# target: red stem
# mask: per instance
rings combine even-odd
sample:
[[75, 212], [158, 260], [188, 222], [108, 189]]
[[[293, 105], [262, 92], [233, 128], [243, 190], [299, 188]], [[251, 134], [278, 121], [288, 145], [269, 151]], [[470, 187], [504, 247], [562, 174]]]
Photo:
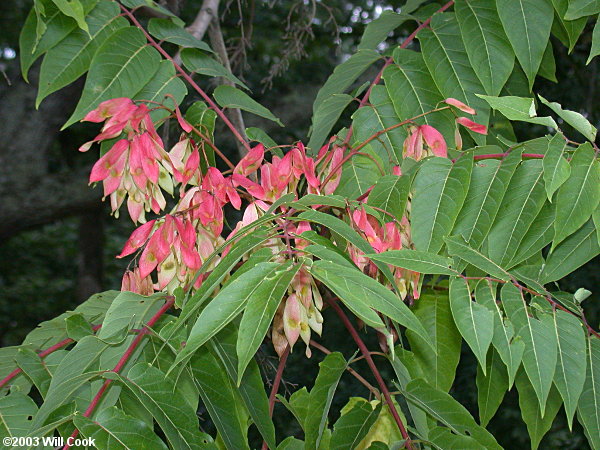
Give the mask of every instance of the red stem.
[[[149, 333], [149, 329], [154, 325], [167, 310], [171, 308], [175, 301], [173, 297], [169, 296], [167, 301], [146, 324], [145, 326], [138, 334], [127, 349], [111, 372], [119, 373], [128, 361], [139, 344], [145, 335]], [[113, 380], [107, 378], [83, 414], [84, 417], [90, 417], [93, 412], [98, 405], [103, 395]], [[74, 439], [67, 440], [67, 442], [72, 441], [78, 436], [79, 430], [75, 429], [70, 437]], [[71, 446], [68, 442], [63, 448], [63, 450], [68, 450]]]
[[[276, 397], [282, 377], [286, 362], [290, 352], [290, 348], [289, 343], [281, 356], [276, 374], [269, 397], [269, 414], [272, 418], [274, 407]], [[266, 441], [263, 441], [262, 450], [266, 450], [268, 447]]]
[[[37, 355], [42, 358], [74, 342], [74, 340], [70, 338], [67, 338], [63, 340], [44, 350], [37, 353]], [[17, 368], [7, 375], [4, 379], [0, 380], [0, 390], [11, 380], [21, 373], [22, 373], [22, 368]], [[91, 328], [96, 331], [102, 327], [101, 323], [100, 325], [95, 325]]]
[[400, 431], [402, 436], [405, 440], [404, 446], [410, 450], [413, 450], [411, 440], [401, 419], [392, 401], [390, 393], [386, 385], [371, 356], [370, 352], [356, 330], [353, 326], [349, 319], [339, 305], [333, 300], [327, 299], [328, 303], [338, 315], [356, 343], [368, 364], [384, 396], [385, 400]]
[[174, 61], [172, 57], [156, 42], [143, 27], [135, 17], [132, 12], [123, 6], [124, 5], [118, 4], [126, 16], [131, 20], [134, 25], [142, 31], [150, 44], [164, 57], [172, 63], [175, 68], [182, 76], [201, 96], [219, 116], [231, 131], [237, 139], [244, 147], [247, 151], [251, 151], [248, 143], [226, 116], [223, 111], [210, 97], [202, 88], [201, 89], [188, 73], [184, 71], [182, 67]]

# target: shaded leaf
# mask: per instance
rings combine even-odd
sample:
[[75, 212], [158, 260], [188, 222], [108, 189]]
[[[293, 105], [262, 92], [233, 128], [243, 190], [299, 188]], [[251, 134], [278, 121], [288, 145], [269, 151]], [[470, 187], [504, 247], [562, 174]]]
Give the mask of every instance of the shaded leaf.
[[[406, 334], [411, 349], [427, 377], [428, 382], [434, 387], [443, 391], [447, 392], [453, 384], [455, 373], [459, 361], [462, 338], [452, 318], [448, 296], [436, 292], [435, 294], [423, 294], [415, 303], [412, 310], [429, 332], [426, 340], [409, 330]], [[435, 348], [435, 353], [431, 351], [431, 346]]]
[[556, 388], [552, 387], [548, 397], [545, 413], [541, 414], [538, 402], [536, 400], [536, 393], [528, 379], [522, 371], [517, 378], [516, 383], [519, 395], [519, 405], [522, 417], [527, 426], [527, 428], [531, 441], [531, 449], [536, 450], [542, 438], [548, 431], [561, 406], [561, 399]]
[[467, 281], [460, 278], [452, 277], [450, 283], [450, 288], [449, 295], [452, 314], [457, 327], [459, 331], [477, 358], [485, 376], [486, 372], [486, 356], [493, 337], [494, 327], [494, 318], [493, 313], [484, 306], [476, 302], [472, 301], [469, 286]]
[[537, 397], [542, 415], [544, 415], [547, 401], [557, 364], [557, 339], [552, 318], [545, 314], [541, 315], [540, 320], [530, 317], [522, 294], [517, 287], [511, 284], [505, 284], [502, 289], [502, 303], [509, 319], [514, 325], [518, 335], [522, 338], [525, 345], [523, 356], [523, 365]]
[[151, 18], [148, 23], [148, 32], [154, 37], [160, 41], [167, 41], [183, 47], [188, 47], [197, 48], [204, 51], [212, 52], [212, 49], [204, 42], [195, 37], [184, 28], [180, 27], [171, 20], [167, 19]]
[[596, 431], [600, 429], [600, 341], [595, 337], [588, 338], [587, 353], [587, 373], [583, 391], [580, 397], [578, 405], [578, 420], [583, 426], [587, 433], [588, 440], [592, 448], [596, 449], [600, 448], [600, 434]]
[[148, 46], [145, 37], [141, 31], [134, 27], [127, 27], [116, 31], [97, 50], [92, 60], [82, 95], [74, 112], [62, 128], [62, 130], [79, 120], [105, 100], [120, 97], [133, 97], [152, 79], [153, 75], [157, 72], [160, 60], [160, 54], [153, 48]]
[[258, 349], [267, 333], [277, 309], [292, 280], [300, 268], [300, 264], [283, 266], [281, 271], [276, 273], [274, 280], [270, 285], [266, 292], [261, 291], [260, 295], [253, 295], [248, 299], [244, 313], [240, 322], [237, 345], [238, 366], [237, 375], [238, 375], [237, 384], [239, 385], [243, 376], [246, 367]]
[[426, 161], [420, 168], [415, 178], [414, 185], [414, 192], [411, 207], [411, 229], [413, 242], [417, 250], [438, 253], [444, 245], [444, 238], [452, 229], [467, 194], [473, 166], [473, 158], [465, 156], [460, 158], [453, 164], [450, 160], [443, 158], [433, 158]]
[[487, 365], [485, 373], [479, 365], [477, 368], [476, 382], [478, 394], [478, 403], [480, 422], [482, 426], [486, 426], [495, 414], [503, 399], [505, 394], [509, 387], [509, 381], [506, 367], [497, 352], [490, 348], [487, 357]]
[[552, 250], [567, 237], [577, 230], [590, 219], [592, 213], [600, 203], [600, 165], [596, 160], [595, 153], [590, 144], [586, 143], [580, 146], [574, 154], [570, 162], [571, 170], [571, 175], [558, 190], [556, 201], [557, 206], [554, 237]]
[[141, 420], [132, 417], [115, 407], [111, 407], [102, 410], [95, 416], [93, 420], [80, 414], [76, 414], [73, 419], [75, 425], [86, 438], [90, 438], [94, 440], [94, 445], [99, 448], [122, 449], [167, 449], [167, 447], [155, 433], [151, 427]]
[[277, 282], [279, 272], [287, 270], [277, 263], [260, 263], [223, 288], [203, 310], [194, 324], [185, 347], [178, 353], [174, 365], [189, 357], [237, 316], [243, 310], [250, 299], [255, 296], [262, 298], [268, 294]]
[[549, 201], [552, 201], [552, 197], [554, 193], [569, 177], [571, 172], [571, 168], [568, 162], [563, 156], [564, 151], [566, 147], [566, 142], [562, 133], [556, 133], [548, 143], [548, 148], [543, 159], [543, 172], [546, 191]]
[[[247, 86], [219, 62], [212, 57], [196, 49], [190, 48], [186, 48], [181, 51], [182, 62], [188, 70], [204, 75], [215, 77], [222, 77], [242, 87], [247, 88]], [[219, 88], [215, 89], [215, 99], [222, 107], [226, 107], [239, 108], [269, 118], [274, 117], [268, 110], [257, 103], [244, 93], [231, 86], [222, 85], [218, 87], [226, 87], [231, 89], [220, 90], [219, 97], [216, 95]], [[253, 110], [260, 111], [259, 114]], [[236, 106], [237, 102], [241, 105]], [[273, 120], [278, 121], [275, 117]], [[221, 100], [223, 104], [219, 103]], [[265, 116], [263, 114], [269, 115]]]
[[539, 68], [549, 38], [553, 20], [553, 9], [549, 0], [496, 0], [496, 5], [501, 22], [521, 66], [525, 72], [529, 81], [529, 86], [532, 86]]
[[493, 0], [485, 1], [465, 1], [456, 3], [455, 10], [467, 54], [474, 71], [484, 87], [487, 94], [492, 95], [498, 95], [511, 74], [514, 63], [514, 53], [504, 32]]
[[437, 420], [443, 423], [456, 433], [465, 436], [470, 436], [487, 449], [501, 449], [493, 436], [484, 428], [476, 424], [473, 418], [465, 408], [448, 394], [444, 392], [434, 388], [423, 379], [417, 379], [410, 382], [407, 386], [405, 391], [407, 399], [420, 407]]
[[328, 136], [343, 112], [353, 99], [352, 95], [341, 94], [334, 94], [323, 99], [319, 106], [313, 113], [310, 135], [308, 146], [312, 154], [316, 154], [323, 143]]
[[231, 86], [221, 85], [214, 90], [213, 96], [219, 105], [224, 108], [237, 108], [257, 115], [273, 121], [282, 126], [283, 126], [279, 119], [272, 114], [269, 110], [254, 100], [244, 92]]
[[36, 107], [38, 107], [41, 101], [50, 94], [73, 82], [87, 71], [97, 49], [117, 30], [127, 26], [127, 22], [124, 18], [119, 16], [119, 9], [116, 3], [101, 1], [86, 17], [89, 27], [89, 34], [81, 29], [74, 30], [55, 46], [49, 50], [42, 63], [38, 85], [38, 93], [36, 99]]
[[467, 245], [461, 237], [457, 236], [452, 236], [445, 239], [448, 246], [448, 251], [450, 255], [455, 256], [482, 270], [486, 273], [494, 277], [502, 280], [509, 281], [511, 278], [510, 274], [487, 257], [481, 253]]
[[327, 355], [324, 360], [319, 363], [319, 372], [315, 381], [315, 386], [311, 389], [304, 429], [305, 433], [306, 449], [317, 449], [321, 441], [323, 433], [326, 427], [329, 409], [333, 400], [333, 397], [341, 376], [348, 364], [340, 352], [334, 352]]
[[366, 316], [369, 325], [378, 328], [381, 322], [374, 311], [381, 313], [416, 333], [423, 339], [427, 340], [428, 334], [422, 324], [400, 297], [372, 278], [364, 274], [357, 269], [339, 265], [328, 261], [321, 260], [313, 263], [308, 271], [327, 286], [356, 314], [362, 318], [361, 314]]
[[409, 249], [395, 250], [387, 251], [377, 254], [371, 254], [365, 255], [370, 259], [375, 260], [398, 267], [409, 270], [425, 274], [457, 275], [457, 271], [451, 268], [452, 259], [431, 253], [418, 251]]
[[557, 365], [554, 380], [555, 385], [563, 400], [566, 414], [570, 429], [572, 429], [572, 422], [585, 381], [586, 365], [586, 343], [584, 330], [581, 322], [577, 317], [558, 309], [553, 310], [554, 328], [557, 337], [558, 351]]
[[544, 284], [558, 280], [569, 274], [599, 254], [600, 254], [600, 248], [593, 220], [590, 219], [578, 230], [567, 238], [560, 244], [556, 248], [549, 256], [540, 276], [540, 281]]
[[485, 306], [494, 313], [494, 331], [492, 343], [497, 352], [507, 369], [508, 383], [507, 387], [512, 388], [517, 372], [521, 364], [524, 347], [523, 341], [515, 336], [514, 328], [511, 322], [504, 319], [504, 316], [496, 300], [496, 284], [483, 280], [477, 285], [475, 292], [475, 297], [477, 302]]

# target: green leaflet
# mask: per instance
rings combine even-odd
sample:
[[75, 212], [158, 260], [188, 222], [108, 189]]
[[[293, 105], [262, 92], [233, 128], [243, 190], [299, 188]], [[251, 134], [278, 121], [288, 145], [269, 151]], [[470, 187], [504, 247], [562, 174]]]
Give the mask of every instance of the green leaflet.
[[564, 16], [564, 20], [574, 20], [586, 16], [595, 14], [600, 13], [600, 4], [595, 0], [572, 0], [569, 4], [568, 8]]
[[73, 82], [87, 71], [97, 49], [117, 30], [127, 26], [127, 22], [124, 18], [119, 16], [119, 9], [116, 3], [101, 1], [86, 17], [89, 27], [89, 34], [81, 29], [75, 29], [56, 45], [48, 51], [42, 63], [35, 107], [39, 107], [40, 102], [50, 94]]
[[32, 429], [42, 426], [51, 413], [59, 407], [69, 402], [71, 398], [77, 391], [83, 385], [99, 375], [98, 368], [100, 358], [103, 352], [110, 347], [95, 336], [89, 336], [82, 339], [62, 360], [54, 373], [44, 402], [34, 417], [31, 425]]
[[[355, 111], [352, 117], [353, 141], [357, 143], [363, 142], [375, 134], [395, 125], [402, 121], [398, 117], [391, 98], [385, 86], [377, 85], [372, 87], [369, 99], [369, 104], [362, 107]], [[389, 163], [388, 168], [394, 164], [398, 164], [402, 160], [403, 144], [406, 137], [407, 133], [404, 127], [396, 127], [382, 134], [376, 139], [372, 140], [369, 145], [378, 156], [384, 161]]]
[[[186, 48], [181, 51], [182, 62], [188, 70], [204, 75], [216, 77], [223, 77], [230, 81], [247, 89], [246, 85], [236, 77], [229, 70], [216, 60], [210, 56], [194, 48]], [[215, 94], [215, 100], [224, 102], [219, 106], [226, 107], [237, 107], [273, 120], [278, 121], [268, 110], [257, 103], [244, 93], [231, 86], [226, 87], [231, 89], [220, 90], [218, 100]], [[239, 102], [239, 106], [234, 105]]]
[[114, 300], [107, 312], [97, 338], [109, 344], [114, 344], [122, 342], [130, 329], [134, 328], [138, 328], [154, 313], [162, 306], [165, 294], [160, 293], [147, 297], [132, 292], [122, 291]]
[[521, 152], [515, 149], [503, 160], [489, 160], [476, 163], [473, 168], [469, 189], [463, 206], [456, 220], [453, 233], [462, 235], [473, 248], [477, 250], [483, 242], [493, 223], [501, 206], [511, 179], [521, 159]]
[[571, 173], [571, 167], [567, 161], [563, 156], [566, 146], [566, 142], [562, 133], [556, 133], [548, 143], [548, 147], [543, 160], [544, 179], [548, 200], [552, 202], [552, 197], [554, 193], [569, 177]]
[[382, 322], [373, 310], [377, 311], [413, 331], [423, 339], [427, 340], [428, 334], [422, 324], [400, 297], [378, 282], [364, 274], [357, 269], [339, 265], [328, 261], [321, 260], [313, 263], [309, 270], [311, 274], [328, 286], [349, 308], [369, 325], [378, 328], [382, 326]]
[[[406, 334], [412, 350], [424, 373], [428, 374], [427, 379], [432, 386], [445, 392], [449, 391], [454, 381], [456, 368], [460, 359], [461, 337], [452, 318], [448, 296], [437, 292], [432, 294], [424, 293], [415, 303], [412, 310], [428, 331], [428, 335], [426, 339], [408, 330]], [[430, 350], [433, 345], [435, 353]]]
[[456, 325], [462, 336], [472, 350], [479, 362], [480, 366], [485, 376], [487, 367], [486, 362], [486, 356], [493, 337], [494, 329], [494, 316], [492, 312], [484, 306], [476, 302], [472, 301], [469, 286], [467, 281], [453, 276], [450, 280], [450, 288], [449, 295], [451, 311]]
[[282, 126], [283, 126], [280, 120], [271, 113], [268, 109], [261, 105], [244, 92], [234, 87], [225, 85], [220, 85], [214, 91], [213, 95], [217, 103], [224, 108], [237, 108], [257, 115], [273, 121]]
[[164, 433], [168, 441], [173, 448], [192, 449], [205, 448], [208, 442], [206, 434], [199, 432], [199, 423], [194, 409], [183, 397], [182, 393], [175, 388], [173, 379], [166, 377], [163, 372], [147, 363], [139, 363], [132, 368], [125, 377], [113, 373], [109, 374], [131, 392], [134, 396], [154, 418]]
[[583, 390], [578, 403], [578, 420], [585, 428], [591, 447], [595, 449], [600, 448], [600, 435], [596, 430], [600, 429], [600, 340], [593, 336], [587, 339], [587, 374]]
[[476, 286], [475, 295], [476, 301], [486, 307], [494, 313], [494, 331], [492, 340], [492, 344], [503, 362], [507, 368], [508, 382], [508, 388], [512, 388], [517, 372], [521, 364], [524, 348], [524, 344], [522, 340], [515, 336], [514, 327], [510, 321], [505, 321], [504, 315], [496, 301], [496, 284], [483, 280]]
[[341, 94], [345, 92], [368, 67], [381, 58], [381, 55], [373, 49], [369, 48], [359, 49], [360, 50], [342, 63], [335, 67], [333, 72], [318, 92], [313, 105], [313, 115], [316, 116], [323, 102], [335, 94]]
[[294, 265], [288, 264], [283, 266], [281, 271], [275, 275], [275, 280], [267, 294], [263, 296], [255, 295], [251, 296], [248, 301], [241, 321], [238, 335], [237, 348], [238, 363], [237, 374], [238, 378], [236, 383], [239, 385], [244, 374], [245, 369], [261, 344], [270, 326], [277, 309], [292, 280], [300, 268], [298, 264]]
[[543, 180], [542, 162], [538, 160], [529, 160], [522, 162], [513, 175], [506, 194], [488, 236], [488, 254], [491, 260], [504, 268], [516, 254], [523, 237], [540, 211], [546, 198]]
[[48, 362], [41, 359], [33, 350], [26, 348], [20, 348], [16, 354], [14, 359], [18, 366], [23, 372], [33, 383], [41, 394], [42, 398], [46, 397], [52, 374], [47, 366]]
[[590, 219], [586, 224], [559, 244], [549, 256], [540, 276], [540, 281], [544, 284], [558, 280], [569, 274], [593, 258], [600, 253], [600, 248], [593, 220]]
[[[435, 83], [442, 95], [446, 98], [455, 98], [474, 108], [477, 113], [476, 117], [465, 114], [478, 123], [488, 126], [489, 116], [489, 105], [474, 94], [484, 94], [484, 89], [470, 63], [467, 54], [463, 45], [459, 27], [454, 14], [435, 14], [431, 21], [430, 28], [424, 28], [418, 35], [424, 60]], [[475, 141], [480, 144], [485, 143], [485, 136], [475, 133], [471, 133]]]
[[368, 24], [364, 32], [358, 47], [359, 51], [365, 49], [375, 49], [377, 45], [386, 39], [390, 32], [398, 27], [409, 18], [404, 14], [409, 14], [413, 11], [407, 10], [407, 5], [403, 5], [402, 10], [403, 15], [387, 10], [383, 11], [380, 16]]
[[587, 22], [587, 16], [576, 20], [567, 20], [563, 19], [567, 11], [570, 1], [571, 0], [552, 0], [556, 14], [552, 29], [553, 34], [555, 34], [568, 49], [569, 53], [571, 53]]
[[597, 129], [581, 114], [574, 111], [564, 110], [561, 105], [555, 102], [550, 102], [538, 94], [538, 96], [543, 104], [547, 106], [555, 113], [563, 119], [576, 130], [580, 132], [585, 138], [592, 142], [596, 139]]
[[[136, 100], [161, 103], [170, 108], [173, 108], [173, 99], [179, 105], [187, 93], [187, 88], [185, 84], [177, 75], [172, 63], [166, 60], [164, 60], [159, 63], [158, 69], [151, 80], [133, 97]], [[170, 113], [163, 109], [156, 109], [150, 113], [154, 122], [167, 117]], [[167, 98], [166, 95], [171, 95], [175, 98]], [[149, 108], [153, 103], [149, 103]], [[194, 125], [198, 125], [192, 122]]]
[[260, 263], [255, 266], [222, 289], [202, 311], [192, 328], [186, 345], [177, 356], [174, 364], [171, 370], [178, 364], [189, 357], [230, 322], [245, 308], [248, 301], [255, 296], [263, 298], [268, 294], [277, 283], [279, 272], [287, 270], [278, 263]]
[[[37, 406], [31, 397], [23, 393], [18, 392], [14, 392], [6, 396], [0, 397], [0, 434], [4, 437], [12, 437], [25, 436], [29, 430], [31, 425], [30, 417], [35, 416], [38, 410]], [[5, 449], [11, 446], [5, 445]]]
[[[256, 361], [252, 359], [247, 367], [237, 390], [245, 405], [254, 423], [270, 447], [275, 448], [275, 432], [273, 423], [269, 414], [269, 405], [267, 396], [261, 375], [260, 369]], [[234, 384], [238, 378], [237, 371], [238, 364], [236, 350], [236, 345], [238, 338], [238, 331], [234, 324], [231, 324], [226, 327], [214, 338], [210, 340], [211, 349], [214, 354], [218, 355], [229, 376], [230, 379]]]
[[543, 125], [557, 130], [558, 126], [552, 117], [538, 117], [535, 107], [533, 98], [526, 98], [515, 96], [504, 96], [498, 97], [482, 95], [477, 95], [483, 99], [495, 110], [499, 112], [509, 120], [526, 122]]
[[452, 229], [467, 194], [473, 166], [473, 155], [460, 157], [454, 164], [448, 159], [435, 157], [428, 160], [421, 166], [415, 178], [413, 198], [411, 208], [411, 224], [412, 236], [416, 250], [438, 253], [444, 245], [444, 237]]
[[87, 24], [85, 20], [85, 13], [84, 8], [80, 0], [52, 0], [53, 2], [65, 16], [71, 17], [75, 20], [79, 28], [80, 28], [89, 34], [89, 29]]
[[584, 386], [586, 369], [586, 342], [584, 330], [580, 319], [559, 309], [553, 311], [554, 329], [557, 337], [558, 351], [557, 365], [554, 379], [554, 383], [563, 400], [566, 414], [570, 430], [580, 396]]
[[[60, 12], [54, 3], [49, 0], [39, 1], [35, 2], [36, 12], [38, 6], [42, 5], [45, 12], [43, 19], [36, 18], [33, 8], [26, 20], [19, 38], [19, 53], [23, 78], [28, 82], [28, 72], [32, 65], [39, 57], [59, 43], [77, 27], [76, 22]], [[84, 0], [82, 3], [86, 14], [95, 7], [98, 0]]]
[[533, 256], [537, 254], [552, 241], [554, 234], [554, 222], [556, 214], [556, 204], [545, 203], [537, 217], [536, 217], [527, 231], [520, 244], [517, 253], [507, 266], [509, 270]]
[[[425, 113], [434, 109], [438, 103], [445, 99], [436, 87], [421, 54], [410, 50], [402, 49], [395, 49], [393, 56], [395, 62], [384, 70], [383, 77], [387, 91], [399, 119], [396, 123]], [[427, 124], [432, 126], [442, 133], [448, 143], [453, 141], [455, 126], [453, 115], [448, 111], [443, 111], [437, 113], [425, 115], [414, 122], [418, 124]]]
[[452, 397], [448, 394], [440, 390], [434, 388], [423, 379], [417, 379], [410, 382], [403, 391], [409, 401], [415, 404], [425, 411], [430, 415], [447, 426], [456, 433], [463, 436], [469, 436], [476, 440], [481, 446], [480, 448], [493, 449], [501, 449], [493, 436], [484, 428], [478, 425], [466, 409]]
[[365, 155], [357, 154], [344, 163], [339, 184], [335, 191], [336, 195], [340, 195], [346, 198], [356, 198], [363, 194], [381, 178], [382, 174], [380, 169], [383, 165], [379, 159], [378, 155], [374, 154], [370, 146], [365, 146], [360, 153], [365, 153]]
[[321, 442], [323, 434], [326, 428], [327, 418], [334, 394], [341, 376], [348, 365], [341, 353], [334, 352], [327, 355], [323, 361], [319, 364], [319, 373], [316, 379], [315, 384], [310, 393], [304, 429], [305, 433], [306, 449], [316, 450]]
[[81, 119], [103, 101], [119, 97], [134, 97], [152, 78], [158, 69], [160, 59], [160, 55], [154, 48], [147, 46], [146, 39], [141, 31], [134, 27], [126, 27], [117, 31], [100, 46], [93, 57], [82, 95], [74, 112], [61, 129], [64, 129]]
[[248, 414], [238, 393], [222, 365], [214, 355], [209, 352], [207, 348], [201, 348], [192, 360], [191, 367], [199, 387], [201, 398], [227, 449], [249, 449], [247, 441], [247, 426]]
[[553, 47], [551, 41], [549, 41], [544, 52], [540, 66], [538, 72], [538, 76], [545, 78], [550, 81], [557, 83], [558, 81], [556, 77], [556, 63], [554, 55]]
[[409, 270], [425, 274], [457, 275], [457, 271], [451, 268], [452, 263], [451, 259], [436, 254], [408, 249], [403, 249], [399, 250], [393, 250], [387, 251], [377, 254], [370, 254], [366, 255], [369, 259], [378, 261], [398, 267]]
[[520, 64], [528, 77], [530, 89], [533, 84], [541, 62], [549, 38], [553, 20], [553, 9], [549, 0], [497, 0], [496, 5], [501, 22]]
[[167, 41], [183, 47], [197, 48], [204, 51], [212, 52], [212, 49], [204, 42], [195, 37], [184, 28], [179, 26], [169, 19], [165, 19], [151, 18], [148, 23], [148, 32], [154, 37], [160, 41]]
[[403, 176], [388, 175], [379, 179], [374, 186], [369, 195], [368, 204], [386, 211], [392, 215], [385, 217], [385, 223], [394, 220], [401, 221], [404, 215], [412, 181], [412, 177], [407, 175]]
[[[311, 210], [301, 213], [299, 218], [311, 222], [318, 223], [328, 228], [334, 233], [338, 234], [344, 239], [351, 243], [366, 254], [374, 252], [372, 246], [349, 225], [345, 222], [338, 218], [315, 210]], [[394, 278], [389, 268], [385, 264], [375, 261], [375, 264], [393, 286], [395, 286]], [[345, 246], [345, 242], [337, 242], [337, 238], [335, 243], [339, 246]]]
[[317, 109], [313, 113], [310, 137], [308, 144], [311, 154], [317, 154], [321, 146], [331, 131], [345, 109], [354, 98], [350, 95], [341, 93], [339, 94], [333, 94], [324, 99]]
[[503, 399], [505, 394], [509, 387], [509, 381], [506, 367], [497, 352], [490, 348], [487, 357], [487, 364], [485, 374], [480, 365], [477, 368], [476, 382], [478, 393], [478, 402], [480, 422], [482, 426], [486, 426], [495, 414]]
[[536, 450], [541, 440], [550, 428], [554, 419], [559, 411], [561, 404], [560, 396], [554, 386], [550, 391], [545, 412], [542, 416], [539, 405], [536, 399], [536, 392], [522, 370], [517, 378], [516, 383], [519, 395], [519, 403], [522, 417], [527, 426], [527, 429], [531, 439], [531, 449]]
[[455, 10], [467, 54], [473, 70], [481, 82], [487, 94], [492, 95], [499, 95], [502, 88], [508, 79], [513, 69], [515, 55], [504, 32], [493, 0], [476, 1], [469, 0], [456, 3]]
[[371, 427], [375, 422], [380, 412], [380, 407], [374, 408], [366, 399], [359, 397], [351, 397], [348, 403], [344, 407], [341, 412], [341, 416], [335, 423], [329, 446], [330, 450], [343, 450], [356, 447], [368, 433]]
[[167, 449], [165, 443], [157, 436], [149, 425], [142, 421], [126, 414], [121, 410], [115, 407], [112, 407], [101, 410], [93, 420], [80, 414], [76, 414], [73, 420], [75, 425], [85, 437], [95, 439], [94, 445], [98, 448], [123, 449], [138, 449], [142, 448], [163, 449]]
[[523, 365], [538, 399], [541, 412], [544, 416], [547, 401], [557, 364], [557, 339], [552, 318], [545, 314], [541, 315], [540, 320], [530, 317], [523, 297], [518, 288], [511, 284], [506, 284], [502, 289], [501, 299], [508, 318], [518, 330], [517, 334], [522, 338], [525, 345], [523, 356]]
[[600, 203], [600, 166], [596, 159], [595, 153], [590, 144], [586, 143], [580, 146], [574, 154], [570, 162], [571, 170], [571, 175], [558, 190], [556, 200], [557, 206], [555, 225], [555, 235], [553, 240], [552, 251], [561, 242], [587, 222], [596, 208]]
[[508, 281], [512, 278], [505, 270], [490, 259], [481, 253], [467, 245], [460, 236], [452, 236], [445, 239], [448, 249], [448, 253], [452, 256], [456, 256], [470, 264], [482, 270], [486, 273], [494, 277], [503, 280]]
[[94, 334], [92, 327], [82, 314], [73, 314], [65, 320], [66, 324], [67, 334], [69, 337], [75, 341], [80, 341], [83, 337]]
[[589, 64], [594, 57], [600, 54], [600, 16], [596, 21], [593, 31], [592, 38], [592, 45], [590, 50], [590, 54], [586, 63]]

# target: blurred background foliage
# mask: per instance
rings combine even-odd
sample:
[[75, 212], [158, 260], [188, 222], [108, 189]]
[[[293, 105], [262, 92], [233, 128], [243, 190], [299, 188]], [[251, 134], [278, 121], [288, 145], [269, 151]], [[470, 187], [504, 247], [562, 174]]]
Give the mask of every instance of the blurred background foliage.
[[[366, 24], [387, 9], [401, 10], [402, 1], [348, 0], [231, 0], [221, 4], [221, 27], [226, 40], [234, 72], [251, 88], [254, 98], [272, 110], [286, 125], [285, 130], [258, 119], [247, 119], [246, 126], [262, 126], [279, 144], [288, 144], [307, 137], [315, 94], [335, 67], [354, 51]], [[0, 346], [15, 345], [37, 324], [75, 306], [96, 290], [118, 289], [127, 261], [114, 259], [134, 226], [126, 217], [116, 220], [110, 217], [106, 205], [100, 202], [98, 188], [85, 205], [68, 206], [55, 215], [43, 213], [52, 206], [50, 193], [35, 197], [36, 212], [17, 217], [8, 205], [11, 198], [27, 187], [19, 186], [0, 173], [0, 222], [13, 224], [0, 232]], [[59, 134], [60, 122], [44, 130], [44, 146], [32, 149], [31, 135], [25, 134], [9, 143], [10, 128], [5, 125], [14, 114], [7, 104], [22, 104], [29, 117], [45, 122], [49, 113], [42, 108], [37, 112], [33, 107], [35, 87], [27, 85], [21, 78], [18, 65], [18, 34], [32, 4], [24, 0], [5, 0], [0, 3], [0, 159], [20, 160], [25, 174], [29, 172], [27, 151], [41, 152], [44, 177], [62, 177], [66, 186], [75, 177], [85, 184], [87, 172], [96, 155], [77, 153], [78, 146], [97, 131], [96, 126], [80, 123]], [[542, 79], [537, 80], [533, 91], [584, 114], [598, 127], [600, 120], [600, 94], [598, 90], [598, 57], [586, 66], [593, 24], [588, 23], [580, 41], [569, 56], [565, 47], [553, 38], [557, 83]], [[529, 445], [526, 427], [520, 418], [517, 395], [513, 388], [489, 428], [505, 448], [516, 448]], [[600, 321], [600, 261], [596, 258], [561, 283], [561, 289], [572, 292], [582, 286], [594, 293], [584, 304], [590, 324], [597, 328]], [[305, 358], [303, 349], [298, 346], [289, 359], [284, 378], [286, 389], [292, 393], [296, 385], [311, 385], [323, 355], [314, 348], [311, 360]], [[452, 392], [477, 418], [477, 402], [475, 384], [476, 361], [470, 352], [464, 351]], [[580, 427], [569, 433], [564, 417], [560, 414], [539, 448], [585, 449], [587, 444]], [[318, 341], [327, 348], [341, 350], [348, 359], [354, 354], [355, 346], [335, 317], [325, 310], [324, 336]], [[368, 396], [368, 391], [347, 374], [342, 380], [331, 411], [335, 416], [350, 396]], [[176, 0], [170, 2], [187, 24], [194, 19], [202, 0]], [[287, 434], [301, 431], [287, 411], [278, 403], [275, 414], [277, 426]], [[261, 349], [261, 363], [267, 380], [273, 377], [277, 362], [269, 344]], [[414, 23], [407, 22], [390, 36], [380, 50], [391, 49], [412, 31]], [[526, 124], [515, 130], [520, 140], [539, 137], [548, 130]], [[236, 148], [223, 132], [216, 131], [216, 141], [233, 155]], [[68, 104], [68, 90], [52, 94], [46, 103]], [[394, 378], [391, 367], [379, 358], [381, 371], [388, 380]], [[372, 382], [366, 365], [361, 361], [354, 367]], [[373, 350], [378, 349], [377, 338], [366, 334], [367, 345]], [[374, 69], [358, 80], [357, 85], [374, 76]], [[199, 79], [209, 90], [211, 84], [205, 79]], [[65, 122], [69, 109], [63, 108]], [[163, 130], [164, 137], [168, 139], [168, 130]]]

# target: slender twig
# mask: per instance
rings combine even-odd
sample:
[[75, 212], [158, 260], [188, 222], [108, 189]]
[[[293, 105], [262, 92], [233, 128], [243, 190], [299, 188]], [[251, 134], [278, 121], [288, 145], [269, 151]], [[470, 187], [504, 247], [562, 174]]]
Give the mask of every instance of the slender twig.
[[176, 63], [172, 57], [160, 46], [144, 28], [131, 12], [121, 4], [119, 4], [125, 15], [131, 20], [134, 25], [142, 31], [151, 46], [152, 46], [166, 59], [171, 62], [177, 71], [208, 104], [210, 108], [214, 110], [223, 121], [240, 143], [249, 151], [250, 149], [248, 142], [246, 141], [227, 117], [224, 112], [212, 99], [192, 78], [180, 65]]
[[[345, 369], [351, 374], [362, 384], [378, 399], [380, 399], [380, 394], [374, 386], [373, 386], [357, 372], [348, 365]], [[332, 352], [326, 348], [313, 340], [309, 340], [309, 344], [315, 348], [328, 355]], [[358, 360], [358, 359], [351, 361], [354, 362]]]
[[[282, 354], [279, 363], [276, 374], [269, 397], [269, 414], [272, 418], [274, 407], [276, 397], [283, 374], [286, 363], [288, 357], [290, 352], [290, 348], [289, 344], [288, 344]], [[262, 449], [265, 450], [268, 448], [266, 441], [263, 441]]]
[[[56, 351], [60, 349], [65, 347], [74, 342], [74, 340], [70, 338], [67, 338], [63, 340], [42, 351], [38, 352], [37, 354], [41, 359]], [[17, 368], [7, 375], [4, 379], [0, 380], [0, 389], [4, 387], [9, 381], [13, 379], [21, 373], [22, 373], [22, 368]], [[101, 324], [92, 326], [92, 330], [96, 331], [101, 328]]]
[[[163, 314], [173, 306], [175, 300], [171, 295], [166, 302], [152, 317], [146, 324], [143, 330], [141, 330], [114, 367], [110, 372], [119, 373], [129, 360], [136, 349], [151, 327], [161, 318]], [[90, 417], [98, 405], [107, 389], [113, 380], [107, 378], [94, 397], [86, 410], [83, 414], [84, 417]], [[72, 446], [68, 442], [73, 442], [80, 432], [76, 428], [71, 435], [72, 439], [67, 440], [67, 444], [63, 447], [63, 450], [67, 450]]]
[[410, 450], [413, 450], [411, 440], [392, 400], [389, 390], [386, 385], [370, 354], [368, 349], [349, 319], [336, 301], [328, 298], [327, 302], [334, 310], [340, 318], [363, 354], [382, 392], [389, 409], [400, 431], [402, 436], [405, 441], [404, 446]]

